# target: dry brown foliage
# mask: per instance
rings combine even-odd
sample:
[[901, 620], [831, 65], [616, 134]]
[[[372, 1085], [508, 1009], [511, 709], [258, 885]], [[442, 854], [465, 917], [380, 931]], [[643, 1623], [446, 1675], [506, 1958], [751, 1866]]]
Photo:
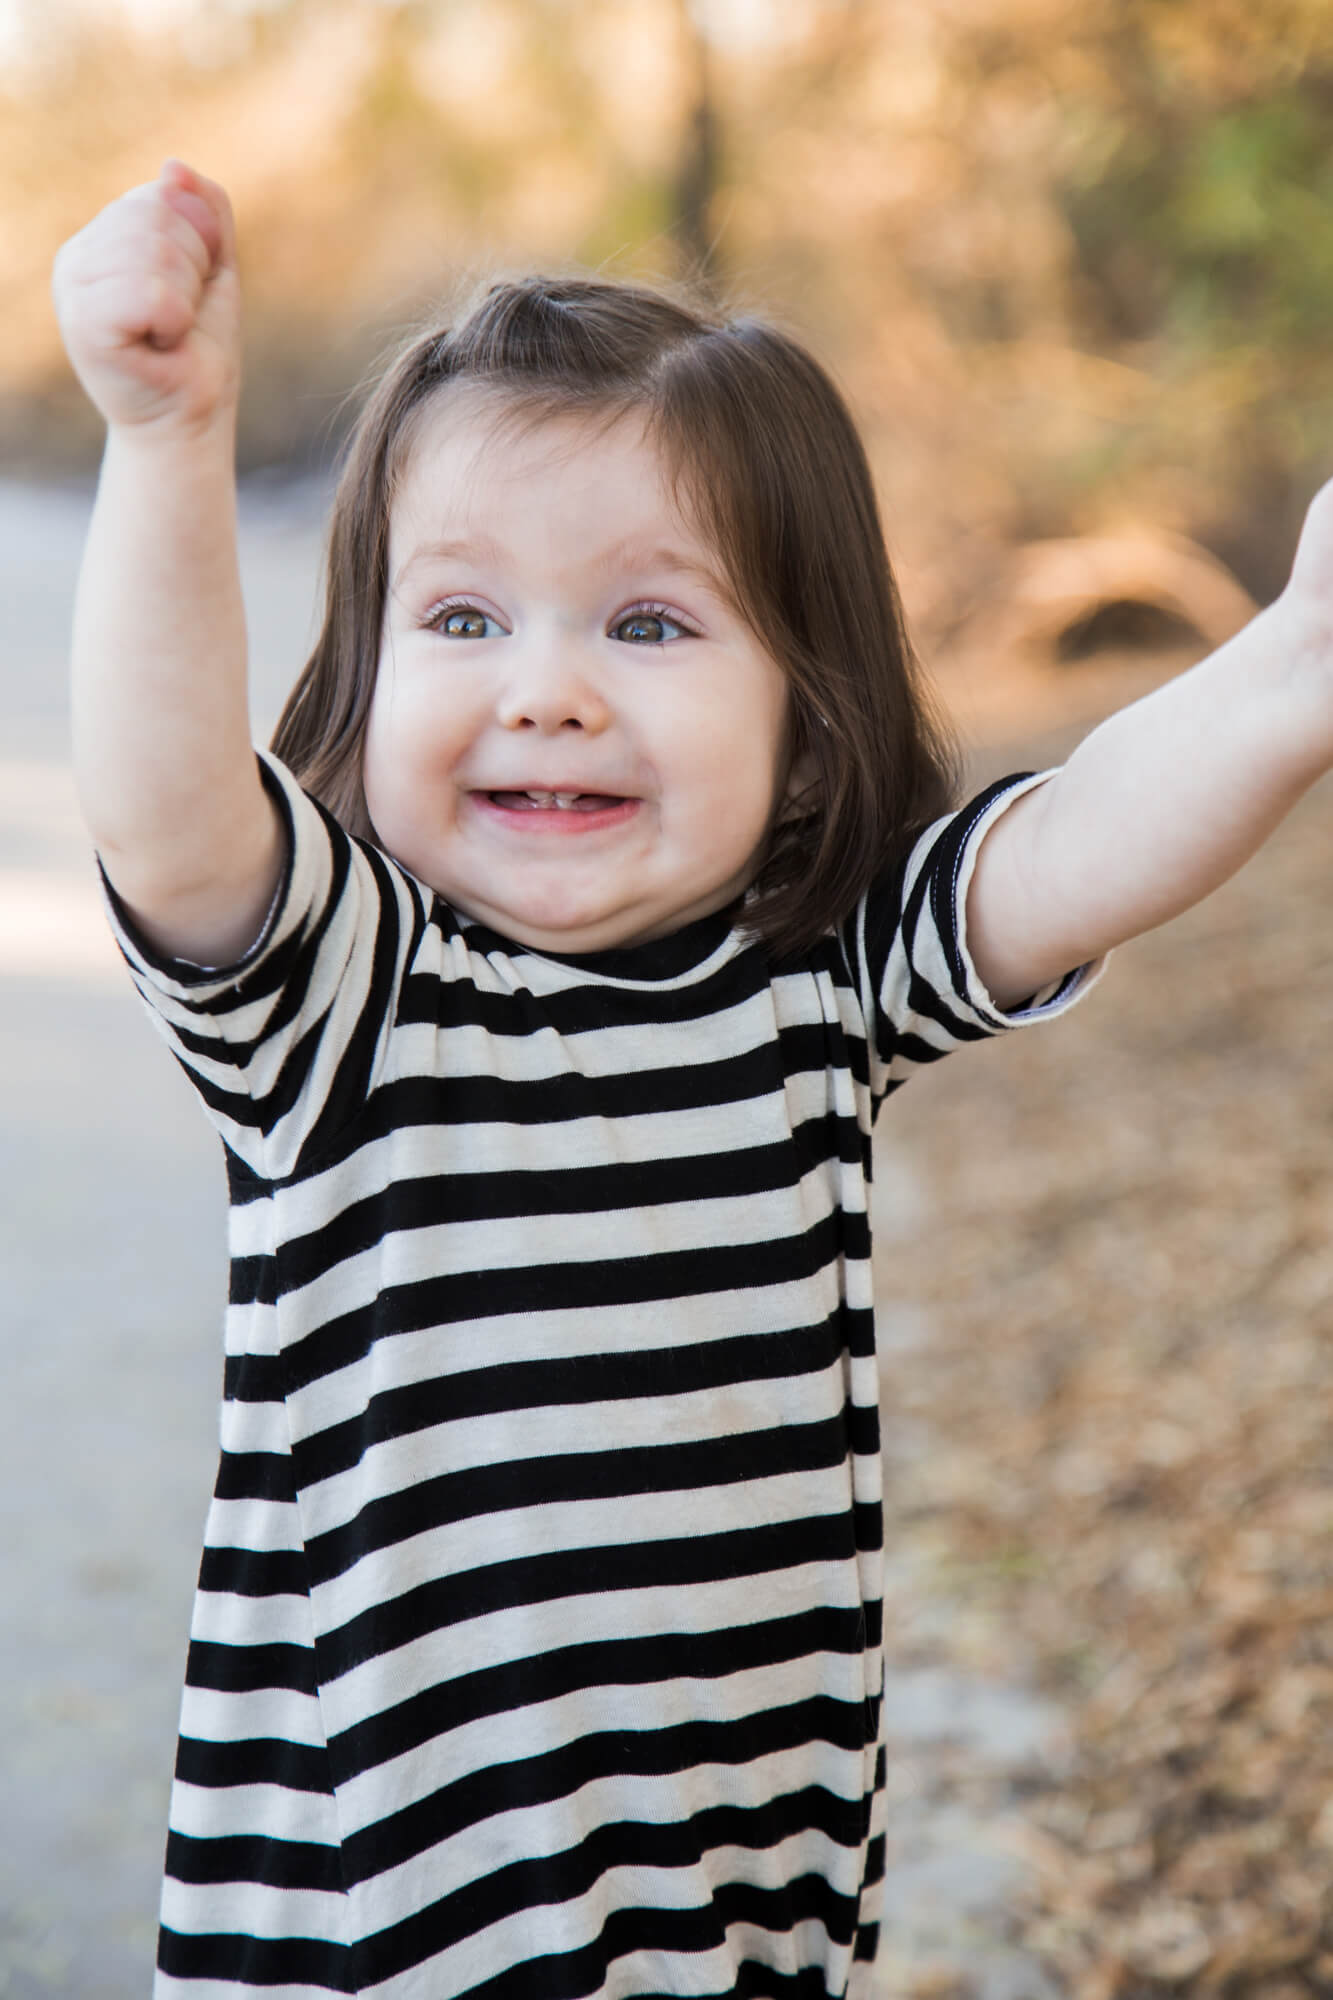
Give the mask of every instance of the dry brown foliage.
[[[931, 1554], [969, 1658], [1041, 1686], [1071, 1704], [1075, 1757], [1063, 1783], [1036, 1790], [1014, 1830], [1037, 1884], [1022, 1932], [1070, 2000], [1138, 2000], [1167, 1992], [1228, 2000], [1306, 2000], [1333, 1992], [1333, 1042], [1333, 941], [1328, 920], [1333, 788], [1326, 780], [1234, 882], [1186, 918], [1122, 951], [1098, 991], [1061, 1026], [960, 1055], [889, 1107], [883, 1140], [924, 1177], [927, 1217], [884, 1256], [882, 1291], [926, 1310], [931, 1340], [884, 1365], [890, 1467], [895, 1427], [926, 1425], [931, 1448], [891, 1473], [887, 1533]], [[1061, 737], [982, 757], [985, 770], [1048, 760], [1065, 747]], [[897, 1650], [913, 1658], [910, 1625]]]

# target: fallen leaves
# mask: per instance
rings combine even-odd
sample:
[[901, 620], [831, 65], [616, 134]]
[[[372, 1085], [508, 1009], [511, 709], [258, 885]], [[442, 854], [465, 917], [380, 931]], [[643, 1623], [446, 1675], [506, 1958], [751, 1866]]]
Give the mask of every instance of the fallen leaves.
[[[881, 1291], [926, 1315], [930, 1339], [884, 1357], [889, 1533], [935, 1551], [940, 1587], [958, 1601], [960, 1645], [1069, 1703], [1075, 1750], [1069, 1770], [1032, 1792], [1016, 1831], [1035, 1884], [1021, 1934], [1069, 2000], [1141, 2000], [1166, 1992], [1216, 2000], [1306, 2000], [1333, 1993], [1333, 930], [1330, 920], [1333, 787], [1320, 786], [1235, 882], [1190, 917], [1124, 951], [1099, 992], [1061, 1026], [957, 1057], [890, 1107], [883, 1142], [923, 1178], [928, 1214], [881, 1248]], [[899, 1660], [922, 1657], [909, 1619], [895, 1641]]]

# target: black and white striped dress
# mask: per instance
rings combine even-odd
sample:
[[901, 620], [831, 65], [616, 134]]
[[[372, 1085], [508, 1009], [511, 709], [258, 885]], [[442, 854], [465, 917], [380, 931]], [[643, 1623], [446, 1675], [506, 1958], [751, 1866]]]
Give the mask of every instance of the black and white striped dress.
[[271, 762], [265, 771], [291, 825], [289, 874], [260, 945], [224, 974], [157, 959], [118, 924], [139, 984], [226, 1144], [232, 1202], [222, 1450], [193, 1619], [167, 1852], [156, 1995], [216, 2000], [261, 1988], [271, 2000], [369, 1992], [388, 2000], [573, 2000], [573, 1996], [856, 1996], [867, 1992], [883, 1867], [880, 1457], [867, 1205], [871, 1121], [879, 1101], [916, 1067], [1006, 1024], [1060, 1010], [1085, 976], [1018, 1017], [995, 1012], [967, 961], [958, 912], [979, 833], [1024, 785], [996, 788], [922, 838], [908, 864], [801, 964], [780, 971], [722, 916], [643, 947], [562, 962], [466, 922], [380, 852], [352, 841]]

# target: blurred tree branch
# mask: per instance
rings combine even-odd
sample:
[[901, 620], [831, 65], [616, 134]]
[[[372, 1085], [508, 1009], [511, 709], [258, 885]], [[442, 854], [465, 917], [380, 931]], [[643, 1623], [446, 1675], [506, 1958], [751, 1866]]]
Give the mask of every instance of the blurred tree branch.
[[686, 103], [680, 159], [675, 182], [676, 215], [674, 228], [686, 273], [705, 287], [714, 272], [716, 248], [710, 216], [717, 185], [719, 144], [718, 121], [713, 92], [708, 37], [699, 12], [701, 0], [674, 0], [677, 31], [682, 45]]

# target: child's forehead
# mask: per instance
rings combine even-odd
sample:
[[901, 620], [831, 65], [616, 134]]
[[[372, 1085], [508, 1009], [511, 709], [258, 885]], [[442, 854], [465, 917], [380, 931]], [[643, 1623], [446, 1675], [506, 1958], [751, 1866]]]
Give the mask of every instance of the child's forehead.
[[663, 472], [667, 468], [647, 408], [631, 404], [581, 409], [470, 384], [455, 384], [436, 392], [416, 412], [401, 460], [403, 476], [522, 476], [534, 464], [554, 469], [582, 462], [623, 460], [632, 457]]
[[674, 465], [657, 438], [648, 410], [638, 406], [573, 410], [467, 385], [454, 385], [430, 399], [413, 428], [394, 487], [390, 523], [393, 543], [444, 523], [457, 535], [473, 532], [485, 540], [497, 525], [517, 529], [551, 515], [566, 520], [572, 507], [584, 519], [622, 528], [625, 543], [670, 531], [671, 538], [697, 543], [700, 530]]

